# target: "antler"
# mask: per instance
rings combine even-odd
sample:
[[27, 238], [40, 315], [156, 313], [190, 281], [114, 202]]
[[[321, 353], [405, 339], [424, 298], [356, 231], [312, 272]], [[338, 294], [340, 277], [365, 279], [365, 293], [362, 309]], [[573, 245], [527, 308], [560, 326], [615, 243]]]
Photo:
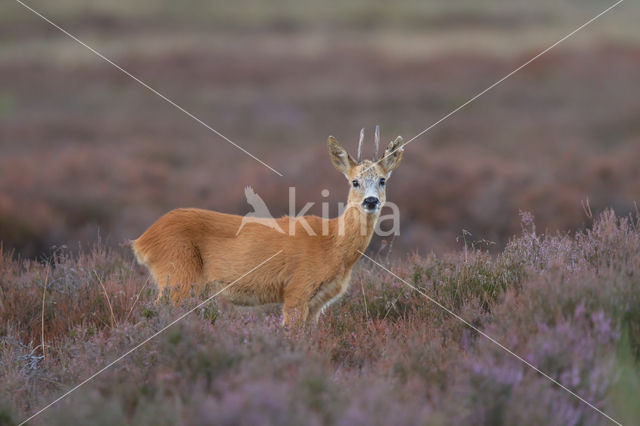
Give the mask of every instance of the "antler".
[[364, 128], [362, 128], [360, 132], [357, 154], [357, 162], [360, 163], [361, 159], [362, 149], [362, 145], [364, 137]]
[[374, 160], [377, 160], [379, 151], [380, 137], [380, 126], [378, 125], [376, 125], [375, 132], [375, 140], [374, 138], [375, 146], [375, 153]]

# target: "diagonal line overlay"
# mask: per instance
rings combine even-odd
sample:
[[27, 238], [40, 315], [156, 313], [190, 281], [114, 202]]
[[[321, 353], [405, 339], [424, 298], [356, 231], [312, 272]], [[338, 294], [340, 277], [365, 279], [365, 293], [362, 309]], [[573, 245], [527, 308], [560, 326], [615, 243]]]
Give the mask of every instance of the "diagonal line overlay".
[[498, 341], [473, 325], [469, 322], [445, 306], [399, 276], [358, 249], [360, 254], [375, 264], [412, 289], [416, 291], [440, 308], [463, 323], [474, 331], [486, 338], [499, 347], [556, 385], [593, 409], [606, 418], [619, 426], [623, 425], [579, 395], [536, 367], [526, 360], [506, 347]]
[[[200, 124], [278, 175], [283, 176], [282, 174], [179, 105], [102, 54], [31, 7], [20, 0], [15, 1], [108, 63]], [[475, 331], [550, 381], [612, 422], [621, 426], [620, 423], [571, 390], [518, 355], [487, 334], [470, 323], [419, 289], [397, 275], [364, 253], [359, 250], [359, 253], [384, 270]], [[400, 147], [377, 160], [378, 163], [423, 135], [467, 106], [524, 68], [616, 7], [625, 0], [619, 0], [601, 12], [503, 77], [450, 112], [406, 142]], [[61, 396], [20, 423], [22, 425], [31, 420], [87, 383], [183, 319], [197, 309], [209, 302], [241, 279], [262, 266], [282, 252], [282, 249], [213, 295], [167, 325], [83, 381], [66, 392]]]
[[183, 319], [196, 310], [209, 302], [230, 287], [246, 276], [258, 269], [284, 251], [280, 250], [259, 264], [211, 296], [164, 327], [105, 366], [77, 385], [72, 388], [56, 399], [26, 419], [20, 422], [18, 426], [22, 426], [55, 404], [68, 396], [82, 386], [89, 382], [102, 373], [159, 335]]
[[83, 46], [108, 63], [129, 77], [185, 114], [232, 145], [281, 177], [284, 175], [227, 137], [184, 108], [143, 81], [120, 66], [75, 36], [52, 21], [31, 7], [20, 0], [14, 0], [18, 3], [78, 43]]
[[618, 0], [617, 2], [605, 9], [589, 20], [559, 40], [540, 52], [530, 59], [488, 87], [481, 91], [465, 102], [423, 130], [415, 136], [403, 144], [376, 161], [375, 165], [399, 150], [403, 150], [405, 146], [412, 142], [429, 131], [436, 126], [449, 118], [476, 100], [480, 97], [494, 88], [545, 54], [595, 21], [622, 3], [625, 0]]

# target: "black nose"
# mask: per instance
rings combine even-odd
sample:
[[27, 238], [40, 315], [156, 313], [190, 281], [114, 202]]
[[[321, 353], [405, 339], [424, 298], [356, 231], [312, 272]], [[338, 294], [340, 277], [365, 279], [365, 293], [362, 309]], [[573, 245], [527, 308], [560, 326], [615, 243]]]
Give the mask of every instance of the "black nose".
[[380, 202], [378, 198], [376, 197], [366, 197], [363, 202], [363, 206], [370, 210], [376, 209]]

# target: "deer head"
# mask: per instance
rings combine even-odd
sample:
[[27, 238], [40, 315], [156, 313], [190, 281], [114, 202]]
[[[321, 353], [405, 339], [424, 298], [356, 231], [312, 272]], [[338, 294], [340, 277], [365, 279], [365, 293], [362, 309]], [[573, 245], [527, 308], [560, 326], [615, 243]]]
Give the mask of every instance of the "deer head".
[[[328, 147], [331, 160], [336, 169], [344, 175], [350, 184], [348, 199], [348, 206], [358, 206], [365, 214], [379, 214], [381, 206], [386, 202], [386, 183], [392, 172], [398, 167], [403, 155], [403, 140], [399, 135], [394, 141], [390, 142], [380, 159], [366, 160], [361, 160], [361, 146], [364, 135], [364, 128], [360, 134], [360, 138], [357, 161], [344, 149], [332, 135], [328, 139]], [[379, 141], [379, 129], [377, 126], [375, 140], [377, 157]]]

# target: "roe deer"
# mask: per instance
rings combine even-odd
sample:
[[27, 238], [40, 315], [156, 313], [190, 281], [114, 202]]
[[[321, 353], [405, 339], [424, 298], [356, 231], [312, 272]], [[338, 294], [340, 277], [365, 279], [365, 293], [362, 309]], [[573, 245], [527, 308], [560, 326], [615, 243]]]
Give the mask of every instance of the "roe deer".
[[[298, 320], [305, 322], [310, 316], [315, 322], [325, 307], [346, 291], [354, 265], [370, 242], [381, 207], [385, 202], [386, 181], [403, 157], [403, 142], [401, 136], [390, 142], [381, 159], [359, 161], [363, 135], [361, 131], [357, 162], [333, 137], [328, 137], [328, 149], [332, 163], [347, 179], [350, 185], [347, 206], [339, 217], [332, 219], [309, 216], [300, 218], [285, 216], [276, 220], [280, 230], [259, 223], [243, 222], [244, 217], [194, 208], [176, 209], [162, 216], [131, 245], [138, 262], [146, 266], [157, 283], [161, 295], [164, 288], [170, 288], [171, 299], [176, 303], [187, 297], [193, 285], [200, 292], [209, 283], [220, 289], [237, 279], [237, 281], [222, 293], [235, 304], [254, 305], [283, 302], [283, 324], [287, 325]], [[253, 272], [243, 276], [262, 261], [278, 251], [282, 252]], [[304, 219], [315, 234], [306, 231], [299, 219]], [[376, 128], [376, 157], [380, 133]]]

